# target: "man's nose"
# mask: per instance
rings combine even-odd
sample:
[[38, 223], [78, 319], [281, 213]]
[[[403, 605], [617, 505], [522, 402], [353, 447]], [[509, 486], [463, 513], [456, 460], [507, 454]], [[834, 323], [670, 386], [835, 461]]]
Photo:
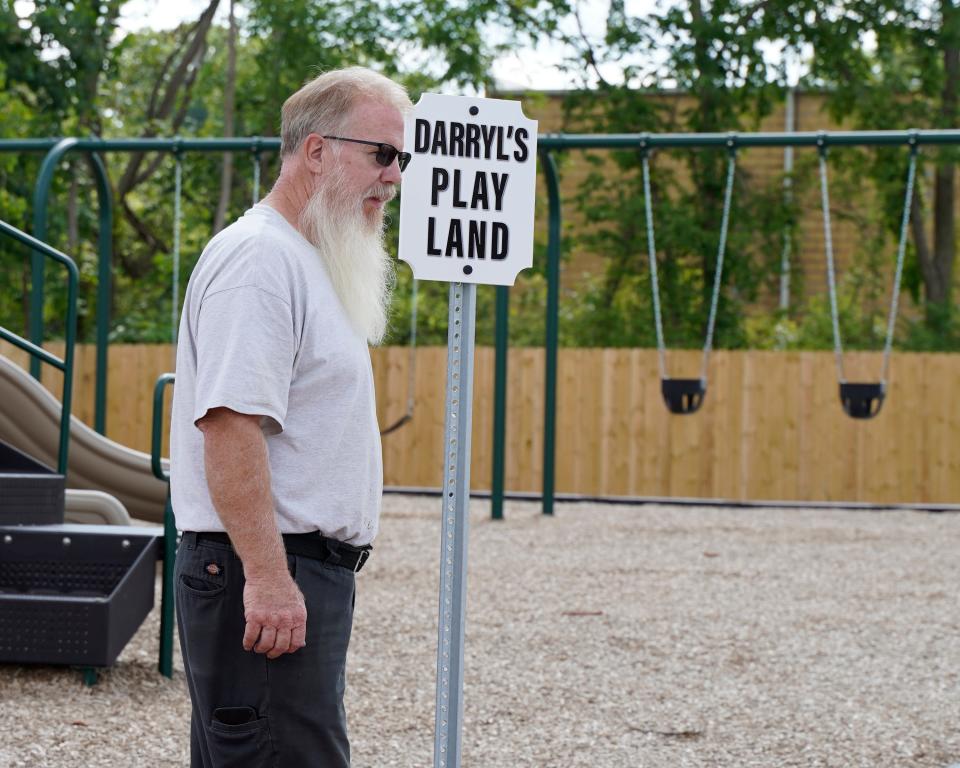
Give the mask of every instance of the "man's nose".
[[385, 167], [381, 173], [381, 179], [383, 183], [399, 185], [401, 181], [401, 174], [398, 160], [394, 159], [389, 166]]

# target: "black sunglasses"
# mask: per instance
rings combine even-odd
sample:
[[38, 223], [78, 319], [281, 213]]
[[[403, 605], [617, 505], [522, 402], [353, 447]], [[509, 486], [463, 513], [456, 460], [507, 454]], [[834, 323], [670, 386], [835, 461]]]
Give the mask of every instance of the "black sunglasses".
[[322, 138], [374, 146], [378, 148], [375, 158], [376, 162], [382, 166], [389, 167], [396, 158], [400, 169], [402, 173], [409, 163], [412, 157], [411, 153], [398, 151], [392, 144], [327, 135]]

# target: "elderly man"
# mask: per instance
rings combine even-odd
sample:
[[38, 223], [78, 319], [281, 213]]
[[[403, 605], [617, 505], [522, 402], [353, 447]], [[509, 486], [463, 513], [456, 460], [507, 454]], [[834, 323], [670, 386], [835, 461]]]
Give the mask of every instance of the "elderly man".
[[387, 78], [360, 67], [324, 73], [291, 96], [282, 107], [282, 169], [270, 194], [208, 243], [188, 284], [181, 322], [172, 421], [172, 497], [178, 529], [183, 532], [176, 563], [178, 629], [192, 704], [191, 757], [193, 767], [243, 766], [346, 767], [350, 761], [343, 701], [346, 654], [352, 626], [356, 573], [364, 564], [377, 531], [382, 485], [382, 462], [368, 343], [379, 343], [385, 332], [392, 272], [383, 241], [384, 206], [393, 197], [410, 154], [402, 152], [404, 114], [412, 106], [404, 90]]

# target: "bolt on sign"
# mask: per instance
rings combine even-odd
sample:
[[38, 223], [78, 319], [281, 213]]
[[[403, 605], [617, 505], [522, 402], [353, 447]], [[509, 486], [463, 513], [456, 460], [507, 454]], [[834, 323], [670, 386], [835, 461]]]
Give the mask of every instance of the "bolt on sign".
[[416, 279], [512, 286], [519, 271], [532, 266], [536, 166], [537, 122], [523, 116], [520, 101], [423, 94], [405, 123], [404, 149], [412, 154], [411, 162], [404, 174], [401, 199], [399, 258], [409, 264]]

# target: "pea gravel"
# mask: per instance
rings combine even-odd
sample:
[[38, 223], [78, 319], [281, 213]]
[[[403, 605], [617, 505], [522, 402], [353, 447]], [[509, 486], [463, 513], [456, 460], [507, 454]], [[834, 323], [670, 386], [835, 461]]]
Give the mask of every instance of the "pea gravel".
[[[488, 503], [472, 503], [463, 764], [471, 768], [697, 766], [937, 767], [960, 763], [960, 612], [957, 595], [960, 517], [914, 512], [732, 509], [560, 504], [554, 519], [544, 519], [534, 503], [507, 504], [505, 522], [490, 522]], [[430, 497], [386, 497], [382, 529], [374, 556], [360, 577], [348, 677], [348, 703], [355, 767], [431, 767], [439, 546], [439, 501]], [[186, 766], [189, 705], [179, 654], [172, 682], [155, 671], [159, 615], [156, 608], [117, 662], [92, 689], [83, 686], [79, 671], [59, 668], [0, 666], [0, 766]]]

